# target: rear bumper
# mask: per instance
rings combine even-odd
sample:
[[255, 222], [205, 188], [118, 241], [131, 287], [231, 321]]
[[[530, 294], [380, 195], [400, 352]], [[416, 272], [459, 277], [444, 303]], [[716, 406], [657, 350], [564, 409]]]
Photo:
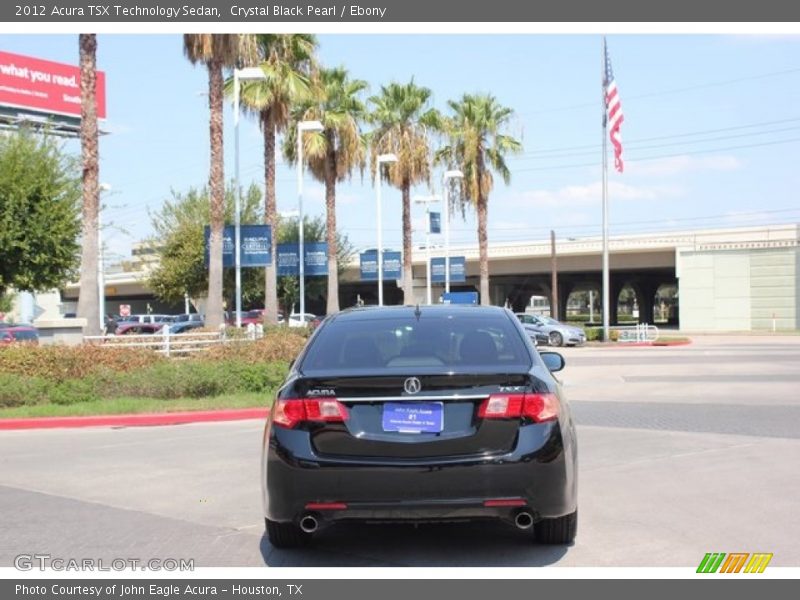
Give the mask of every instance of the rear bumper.
[[[308, 432], [275, 428], [266, 431], [262, 484], [266, 517], [274, 521], [297, 522], [307, 514], [313, 514], [321, 524], [344, 520], [377, 521], [433, 521], [490, 518], [512, 521], [520, 511], [530, 512], [534, 520], [563, 516], [576, 510], [576, 464], [574, 444], [571, 437], [563, 438], [558, 423], [522, 426], [515, 448], [506, 454], [483, 457], [413, 460], [339, 458], [315, 455]], [[347, 506], [329, 509], [308, 507], [309, 503], [342, 503]], [[517, 505], [485, 506], [486, 500], [515, 500]]]

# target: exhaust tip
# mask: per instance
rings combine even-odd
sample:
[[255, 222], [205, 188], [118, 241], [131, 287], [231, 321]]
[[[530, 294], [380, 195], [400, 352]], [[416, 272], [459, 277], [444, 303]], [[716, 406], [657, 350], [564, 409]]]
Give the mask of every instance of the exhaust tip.
[[533, 526], [533, 516], [530, 512], [524, 511], [520, 511], [515, 517], [514, 522], [517, 528], [524, 530], [529, 529]]
[[317, 520], [314, 516], [310, 515], [305, 515], [300, 521], [300, 529], [306, 533], [312, 533], [316, 531], [319, 525]]

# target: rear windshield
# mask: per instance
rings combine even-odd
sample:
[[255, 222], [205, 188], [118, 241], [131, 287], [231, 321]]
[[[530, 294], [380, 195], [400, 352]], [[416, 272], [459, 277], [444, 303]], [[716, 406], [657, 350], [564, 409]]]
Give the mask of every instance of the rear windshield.
[[427, 371], [440, 372], [443, 367], [454, 370], [496, 371], [506, 369], [514, 370], [531, 368], [531, 357], [517, 329], [504, 314], [453, 314], [423, 314], [419, 319], [407, 315], [371, 318], [367, 315], [360, 319], [335, 319], [322, 329], [309, 348], [300, 368], [304, 374], [384, 369], [390, 372], [413, 368], [423, 372]]

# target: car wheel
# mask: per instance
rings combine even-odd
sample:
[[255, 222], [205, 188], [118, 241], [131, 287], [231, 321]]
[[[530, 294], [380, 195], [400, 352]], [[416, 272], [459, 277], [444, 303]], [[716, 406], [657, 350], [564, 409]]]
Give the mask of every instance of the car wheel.
[[287, 523], [273, 521], [265, 518], [266, 529], [267, 535], [271, 545], [277, 548], [294, 548], [306, 546], [311, 540], [312, 534], [304, 532], [300, 527], [291, 522]]
[[575, 512], [562, 517], [550, 519], [544, 519], [535, 525], [535, 538], [537, 542], [542, 544], [563, 545], [574, 543], [577, 531], [577, 509]]
[[549, 334], [549, 345], [554, 346], [559, 346], [559, 347], [563, 345], [564, 341], [562, 334], [556, 331], [554, 331]]

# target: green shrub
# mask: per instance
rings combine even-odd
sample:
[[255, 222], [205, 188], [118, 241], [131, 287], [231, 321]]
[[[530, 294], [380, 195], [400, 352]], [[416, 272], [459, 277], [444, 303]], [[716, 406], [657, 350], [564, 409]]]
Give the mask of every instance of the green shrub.
[[602, 329], [596, 328], [586, 328], [585, 331], [587, 341], [598, 341], [602, 339], [603, 333]]
[[44, 404], [49, 402], [50, 391], [53, 386], [52, 383], [43, 378], [35, 377], [26, 377], [14, 374], [10, 374], [0, 373], [0, 407], [12, 407], [29, 405]]
[[64, 381], [53, 385], [49, 392], [49, 399], [50, 403], [61, 405], [71, 405], [86, 402], [98, 401], [101, 398], [96, 380], [92, 378], [87, 378], [83, 379], [73, 379]]
[[61, 381], [84, 377], [102, 370], [118, 372], [133, 372], [160, 362], [167, 360], [153, 351], [141, 348], [126, 348], [104, 347], [86, 344], [78, 346], [50, 345], [37, 346], [21, 344], [10, 346], [0, 349], [0, 372], [35, 377], [41, 377], [56, 381]]

